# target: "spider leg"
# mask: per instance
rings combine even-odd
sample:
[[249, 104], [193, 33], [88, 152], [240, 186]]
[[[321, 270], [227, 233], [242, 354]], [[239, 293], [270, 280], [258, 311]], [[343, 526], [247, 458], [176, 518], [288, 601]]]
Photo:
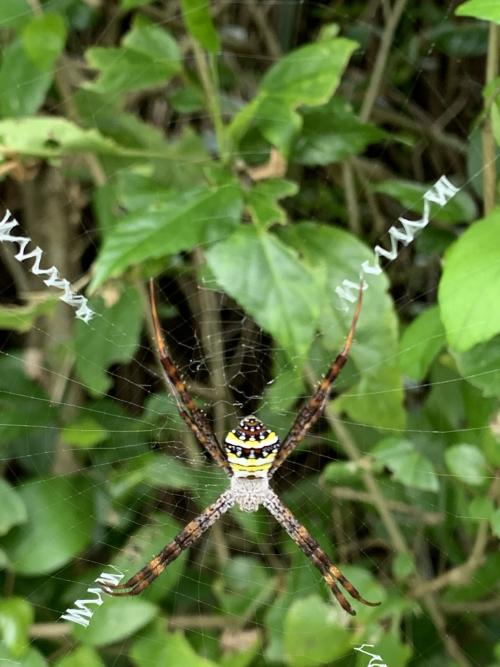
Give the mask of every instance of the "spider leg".
[[380, 604], [371, 602], [365, 599], [353, 585], [332, 562], [317, 542], [303, 525], [297, 520], [289, 509], [284, 505], [276, 494], [271, 491], [264, 502], [264, 506], [285, 530], [291, 538], [320, 571], [330, 589], [343, 609], [352, 615], [356, 615], [356, 613], [338, 586], [337, 582], [342, 585], [353, 598], [368, 606], [376, 606]]
[[150, 279], [150, 299], [151, 313], [157, 347], [161, 364], [168, 384], [176, 400], [178, 410], [182, 418], [189, 427], [198, 441], [210, 454], [219, 466], [223, 468], [228, 474], [232, 474], [231, 468], [203, 411], [197, 407], [189, 393], [186, 384], [180, 375], [173, 361], [168, 352], [161, 330], [158, 314], [156, 295], [153, 281]]
[[204, 533], [210, 527], [225, 513], [234, 505], [234, 499], [231, 491], [226, 491], [212, 504], [207, 507], [200, 515], [188, 523], [169, 544], [165, 546], [159, 554], [134, 575], [124, 583], [105, 587], [105, 591], [114, 596], [138, 595], [154, 581], [165, 569], [171, 563], [186, 549], [195, 543]]
[[343, 349], [337, 356], [320, 382], [316, 391], [308, 400], [299, 412], [288, 434], [283, 440], [275, 459], [269, 471], [270, 478], [302, 440], [321, 415], [331, 390], [332, 385], [340, 373], [346, 362], [351, 348], [358, 319], [361, 311], [363, 290], [363, 282], [361, 281], [359, 289], [358, 298], [350, 328]]

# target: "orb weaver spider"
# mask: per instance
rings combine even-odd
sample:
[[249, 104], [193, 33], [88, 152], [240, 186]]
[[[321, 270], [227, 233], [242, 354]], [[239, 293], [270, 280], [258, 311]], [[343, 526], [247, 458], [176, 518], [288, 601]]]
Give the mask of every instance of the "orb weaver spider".
[[345, 364], [351, 347], [362, 304], [362, 288], [361, 284], [355, 311], [343, 350], [336, 357], [314, 393], [300, 410], [289, 432], [281, 443], [277, 435], [254, 416], [244, 417], [235, 428], [228, 433], [222, 448], [205, 414], [196, 406], [166, 347], [160, 328], [154, 284], [150, 281], [150, 303], [156, 343], [166, 379], [178, 404], [179, 413], [198, 441], [230, 478], [230, 488], [223, 493], [197, 517], [188, 523], [173, 540], [155, 557], [125, 583], [107, 587], [106, 591], [114, 596], [137, 595], [150, 585], [183, 551], [191, 546], [224, 514], [237, 503], [242, 511], [255, 512], [261, 505], [266, 508], [321, 573], [328, 586], [344, 610], [352, 615], [357, 614], [340, 589], [338, 583], [355, 599], [369, 607], [380, 604], [367, 601], [329, 558], [309, 532], [294, 516], [270, 487], [269, 483], [273, 475], [302, 440], [321, 415], [334, 382]]

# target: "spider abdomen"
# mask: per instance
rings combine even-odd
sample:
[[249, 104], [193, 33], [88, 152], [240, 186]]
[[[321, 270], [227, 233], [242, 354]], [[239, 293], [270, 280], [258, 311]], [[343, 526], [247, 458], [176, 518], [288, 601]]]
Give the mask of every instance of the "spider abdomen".
[[279, 449], [279, 440], [278, 436], [252, 415], [242, 419], [237, 427], [228, 433], [225, 439], [225, 449], [228, 461], [234, 476], [252, 478], [266, 477]]

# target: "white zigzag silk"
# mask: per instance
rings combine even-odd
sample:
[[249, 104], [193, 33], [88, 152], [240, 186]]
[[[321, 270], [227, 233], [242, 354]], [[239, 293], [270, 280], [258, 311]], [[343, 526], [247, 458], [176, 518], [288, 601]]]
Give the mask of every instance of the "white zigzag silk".
[[[368, 261], [362, 262], [360, 278], [365, 274], [380, 275], [382, 271], [379, 261], [380, 256], [392, 261], [397, 258], [399, 242], [406, 247], [412, 242], [417, 232], [422, 229], [429, 223], [431, 202], [443, 207], [459, 190], [443, 175], [423, 196], [424, 205], [422, 218], [414, 221], [400, 217], [398, 221], [401, 225], [401, 229], [393, 225], [389, 230], [391, 248], [388, 250], [379, 245], [375, 246], [374, 252], [377, 257], [376, 261], [372, 266]], [[347, 310], [347, 304], [356, 302], [360, 283], [344, 279], [341, 285], [334, 290], [344, 303]], [[363, 292], [369, 287], [363, 280], [362, 285]]]
[[38, 276], [49, 276], [42, 281], [48, 286], [57, 288], [64, 291], [65, 293], [59, 298], [76, 310], [75, 316], [86, 323], [90, 321], [95, 313], [88, 306], [88, 301], [84, 296], [73, 293], [69, 281], [60, 277], [59, 272], [54, 265], [48, 269], [41, 269], [40, 264], [43, 253], [42, 249], [37, 246], [30, 252], [25, 252], [27, 247], [31, 241], [30, 237], [14, 236], [11, 231], [19, 224], [11, 215], [8, 209], [0, 224], [0, 242], [10, 242], [18, 244], [19, 250], [14, 258], [20, 262], [27, 260], [34, 259], [30, 272]]

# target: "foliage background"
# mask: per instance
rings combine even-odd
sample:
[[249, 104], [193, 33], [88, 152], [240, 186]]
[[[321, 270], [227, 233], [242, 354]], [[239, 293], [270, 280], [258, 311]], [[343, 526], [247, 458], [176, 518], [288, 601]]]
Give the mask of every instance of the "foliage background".
[[[87, 327], [14, 258], [10, 243], [1, 244], [0, 438], [4, 476], [0, 486], [0, 524], [4, 598], [0, 601], [1, 657], [6, 664], [67, 667], [112, 665], [259, 666], [367, 665], [369, 658], [352, 650], [367, 641], [389, 666], [500, 665], [499, 556], [500, 215], [497, 204], [496, 147], [499, 141], [498, 34], [500, 8], [486, 0], [456, 2], [234, 3], [62, 0], [4, 0], [0, 5], [1, 65], [0, 134], [2, 201], [44, 253], [43, 266], [52, 266], [89, 294], [97, 316]], [[300, 403], [341, 345], [350, 321], [333, 292], [344, 278], [353, 279], [376, 243], [388, 246], [387, 230], [399, 215], [419, 218], [422, 193], [444, 173], [462, 190], [446, 208], [433, 211], [432, 223], [369, 287], [350, 362], [321, 423], [275, 479], [280, 494], [367, 597], [383, 603], [349, 619], [330, 598], [319, 574], [263, 513], [247, 516], [235, 511], [138, 598], [105, 601], [86, 630], [57, 620], [109, 562], [133, 573], [219, 492], [224, 482], [187, 434], [161, 384], [149, 336], [143, 281], [157, 276], [168, 344], [221, 435], [240, 415], [253, 411], [283, 434]]]

